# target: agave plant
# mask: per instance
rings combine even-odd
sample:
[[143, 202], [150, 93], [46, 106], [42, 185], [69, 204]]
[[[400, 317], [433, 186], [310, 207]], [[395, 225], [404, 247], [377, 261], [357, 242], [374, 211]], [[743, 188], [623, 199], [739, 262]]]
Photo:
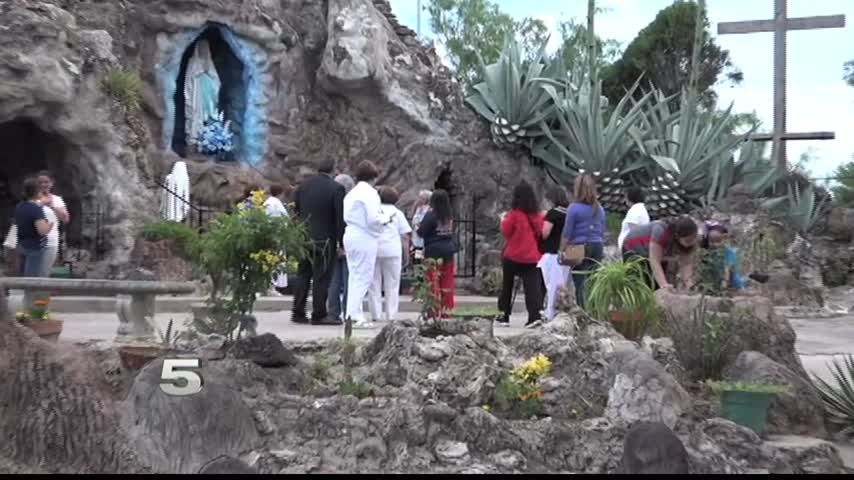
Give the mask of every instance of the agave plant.
[[520, 143], [527, 139], [542, 135], [540, 123], [550, 118], [554, 111], [554, 106], [551, 98], [542, 87], [541, 78], [555, 74], [554, 69], [559, 68], [558, 64], [547, 59], [545, 54], [546, 42], [542, 44], [536, 56], [525, 67], [519, 43], [514, 39], [509, 39], [496, 63], [482, 67], [484, 81], [474, 86], [474, 93], [465, 100], [476, 112], [490, 122], [493, 141], [500, 145]]
[[782, 213], [789, 224], [801, 235], [805, 235], [814, 229], [820, 220], [826, 213], [825, 208], [827, 205], [827, 197], [822, 197], [817, 200], [817, 195], [812, 185], [807, 186], [802, 192], [798, 183], [793, 182], [789, 186], [789, 190], [786, 204]]
[[552, 126], [542, 122], [542, 127], [548, 141], [542, 140], [535, 145], [532, 154], [550, 167], [569, 176], [590, 172], [597, 180], [601, 203], [610, 211], [625, 211], [625, 204], [623, 195], [624, 175], [644, 167], [638, 152], [649, 136], [640, 127], [646, 105], [652, 94], [643, 95], [639, 100], [634, 98], [639, 82], [629, 90], [613, 109], [608, 108], [607, 100], [602, 94], [601, 83], [594, 77], [593, 81], [582, 82], [580, 88], [566, 88], [561, 92], [550, 83], [543, 86], [552, 98], [557, 111]]
[[722, 113], [698, 109], [690, 94], [683, 95], [684, 100], [678, 112], [670, 113], [670, 100], [658, 91], [651, 102], [644, 120], [656, 141], [641, 144], [647, 147], [644, 152], [655, 162], [650, 162], [653, 169], [647, 199], [647, 208], [654, 217], [673, 216], [685, 213], [695, 206], [719, 199], [732, 183], [736, 173], [732, 154], [751, 132], [739, 135], [732, 134], [735, 118], [731, 113], [732, 105]]
[[840, 427], [843, 435], [854, 436], [854, 356], [848, 355], [839, 360], [835, 360], [827, 365], [836, 383], [835, 386], [820, 377], [814, 376], [814, 382], [823, 403], [830, 422]]
[[[729, 188], [735, 184], [742, 184], [746, 189], [747, 193], [758, 197], [770, 194], [775, 185], [785, 176], [785, 170], [779, 168], [777, 164], [764, 156], [765, 146], [754, 141], [747, 141], [742, 145], [737, 160], [733, 155], [727, 160], [720, 162], [716, 165], [716, 170], [712, 172], [712, 184], [707, 194], [706, 203], [713, 204], [724, 199]], [[777, 202], [785, 200], [785, 196], [777, 200]]]

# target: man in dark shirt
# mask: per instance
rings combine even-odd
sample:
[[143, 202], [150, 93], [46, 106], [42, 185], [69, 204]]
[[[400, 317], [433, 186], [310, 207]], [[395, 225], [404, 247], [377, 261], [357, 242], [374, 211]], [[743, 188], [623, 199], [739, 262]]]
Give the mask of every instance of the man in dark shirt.
[[47, 242], [47, 235], [51, 230], [53, 226], [46, 218], [43, 206], [39, 202], [40, 193], [38, 181], [34, 178], [26, 179], [23, 185], [23, 191], [25, 200], [18, 204], [15, 211], [15, 219], [18, 235], [18, 246], [23, 256], [23, 262], [21, 274], [26, 277], [38, 277], [42, 272], [42, 258]]
[[311, 323], [337, 325], [341, 323], [338, 319], [328, 318], [327, 305], [328, 292], [337, 253], [339, 247], [343, 248], [343, 237], [345, 225], [343, 218], [343, 199], [345, 195], [345, 188], [331, 177], [335, 167], [335, 160], [324, 160], [318, 168], [318, 174], [302, 181], [295, 194], [295, 214], [308, 226], [311, 242], [308, 258], [300, 263], [297, 281], [294, 287], [294, 303], [292, 315], [292, 321], [296, 323], [307, 323], [306, 308], [309, 289], [312, 289], [312, 306]]

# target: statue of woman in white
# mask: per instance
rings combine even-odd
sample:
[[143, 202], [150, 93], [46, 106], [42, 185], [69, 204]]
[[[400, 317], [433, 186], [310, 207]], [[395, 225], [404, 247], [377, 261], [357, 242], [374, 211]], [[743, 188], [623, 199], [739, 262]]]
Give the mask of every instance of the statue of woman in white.
[[216, 70], [211, 54], [209, 43], [202, 38], [196, 44], [194, 53], [188, 64], [185, 79], [185, 129], [187, 144], [191, 146], [196, 145], [198, 136], [201, 131], [205, 121], [217, 114], [221, 82]]

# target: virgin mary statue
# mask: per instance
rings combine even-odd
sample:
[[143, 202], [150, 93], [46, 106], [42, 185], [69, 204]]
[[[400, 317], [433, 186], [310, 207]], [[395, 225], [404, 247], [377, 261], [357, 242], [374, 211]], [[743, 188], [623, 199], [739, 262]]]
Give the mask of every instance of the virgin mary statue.
[[205, 121], [217, 114], [221, 82], [216, 70], [211, 54], [209, 43], [202, 38], [196, 44], [194, 53], [189, 62], [186, 73], [185, 82], [185, 130], [188, 145], [195, 146]]

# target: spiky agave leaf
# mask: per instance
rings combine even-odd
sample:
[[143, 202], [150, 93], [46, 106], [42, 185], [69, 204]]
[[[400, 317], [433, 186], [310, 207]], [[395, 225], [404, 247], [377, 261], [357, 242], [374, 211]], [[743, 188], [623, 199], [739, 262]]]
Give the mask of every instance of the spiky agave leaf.
[[[545, 51], [548, 38], [543, 42], [534, 58], [528, 62], [526, 69], [518, 40], [511, 38], [505, 42], [505, 46], [497, 62], [489, 65], [482, 65], [484, 80], [473, 87], [474, 91], [465, 101], [479, 114], [492, 124], [491, 131], [497, 143], [516, 143], [525, 138], [542, 135], [538, 124], [549, 119], [554, 111], [550, 96], [544, 91], [539, 80], [546, 71], [548, 75], [555, 67], [550, 66], [552, 61], [546, 58]], [[515, 128], [496, 128], [496, 124], [500, 127], [506, 126]]]
[[819, 220], [824, 216], [827, 198], [823, 196], [820, 200], [816, 201], [817, 196], [812, 185], [807, 186], [802, 192], [797, 182], [792, 182], [789, 186], [789, 191], [787, 207], [783, 214], [788, 222], [802, 235], [809, 233], [817, 225]]
[[823, 403], [830, 422], [840, 427], [844, 436], [854, 436], [854, 356], [848, 355], [839, 360], [834, 360], [828, 363], [828, 368], [837, 385], [834, 385], [818, 376], [814, 376], [814, 384]]

